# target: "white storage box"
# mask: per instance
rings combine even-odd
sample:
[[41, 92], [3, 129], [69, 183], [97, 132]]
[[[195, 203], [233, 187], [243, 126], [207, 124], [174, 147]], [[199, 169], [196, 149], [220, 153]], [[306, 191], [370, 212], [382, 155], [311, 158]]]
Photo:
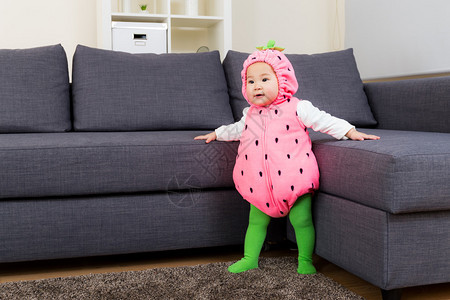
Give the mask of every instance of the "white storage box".
[[116, 51], [121, 51], [133, 53], [155, 53], [159, 54], [163, 53], [167, 53], [167, 23], [147, 23], [125, 22], [112, 22], [112, 49]]

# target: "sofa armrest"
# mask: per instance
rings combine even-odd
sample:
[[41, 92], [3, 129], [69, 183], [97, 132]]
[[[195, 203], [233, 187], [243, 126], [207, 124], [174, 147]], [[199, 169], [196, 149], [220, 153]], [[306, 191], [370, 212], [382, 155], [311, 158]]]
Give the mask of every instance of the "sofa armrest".
[[377, 128], [384, 129], [420, 131], [450, 132], [450, 76], [440, 77], [384, 82], [380, 82], [364, 83], [364, 89], [369, 100], [369, 104], [375, 117], [378, 122]]

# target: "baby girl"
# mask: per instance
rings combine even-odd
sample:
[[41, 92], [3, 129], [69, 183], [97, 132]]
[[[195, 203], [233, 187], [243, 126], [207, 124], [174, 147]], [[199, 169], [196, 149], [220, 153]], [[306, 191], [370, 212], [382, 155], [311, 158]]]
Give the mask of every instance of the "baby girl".
[[194, 137], [198, 140], [203, 139], [208, 143], [214, 140], [225, 141], [240, 141], [233, 177], [237, 190], [250, 204], [249, 223], [245, 238], [243, 258], [228, 268], [230, 272], [237, 273], [257, 268], [259, 255], [264, 242], [271, 217], [288, 217], [294, 228], [298, 249], [298, 274], [312, 274], [316, 272], [312, 259], [315, 240], [315, 232], [312, 220], [311, 209], [312, 193], [319, 188], [319, 172], [307, 128], [326, 133], [338, 139], [350, 139], [354, 140], [379, 139], [379, 136], [369, 135], [358, 131], [346, 121], [335, 117], [313, 106], [311, 102], [293, 97], [299, 87], [293, 67], [280, 48], [274, 48], [274, 42], [270, 41], [268, 46], [254, 52], [245, 60], [241, 74], [243, 95], [251, 106], [244, 109], [241, 120], [233, 124], [219, 127], [215, 131], [205, 135]]

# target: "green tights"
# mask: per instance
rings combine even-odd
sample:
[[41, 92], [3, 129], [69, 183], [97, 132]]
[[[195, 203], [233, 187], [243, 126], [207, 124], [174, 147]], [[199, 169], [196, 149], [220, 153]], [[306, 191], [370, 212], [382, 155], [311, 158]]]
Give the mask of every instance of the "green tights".
[[[301, 274], [313, 274], [317, 272], [312, 263], [312, 255], [314, 247], [315, 237], [315, 232], [312, 220], [311, 209], [311, 194], [307, 194], [298, 198], [296, 202], [291, 209], [289, 215], [289, 219], [294, 228], [298, 247], [298, 267], [297, 272]], [[249, 219], [249, 225], [246, 233], [244, 247], [244, 258], [235, 263], [228, 268], [228, 271], [232, 273], [238, 273], [253, 269], [258, 268], [258, 260], [267, 232], [267, 228], [271, 218], [251, 204]]]

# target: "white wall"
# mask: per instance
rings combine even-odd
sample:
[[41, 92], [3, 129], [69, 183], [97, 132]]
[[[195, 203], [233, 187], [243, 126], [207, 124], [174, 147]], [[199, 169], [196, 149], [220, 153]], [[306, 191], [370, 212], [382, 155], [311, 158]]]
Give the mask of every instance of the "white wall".
[[[343, 0], [233, 0], [233, 49], [250, 53], [257, 46], [264, 46], [269, 39], [274, 39], [280, 47], [286, 47], [286, 53], [311, 53], [331, 51], [342, 48], [341, 35], [337, 32], [335, 24], [336, 18], [336, 4], [338, 2], [341, 32], [343, 31]], [[0, 48], [24, 48], [61, 43], [66, 50], [70, 67], [73, 53], [77, 44], [82, 44], [93, 47], [97, 47], [97, 13], [95, 0], [0, 0]]]
[[344, 0], [233, 0], [232, 12], [233, 16], [233, 49], [238, 51], [251, 52], [258, 46], [263, 46], [271, 39], [275, 40], [278, 46], [286, 48], [286, 53], [317, 53], [343, 49], [344, 15]]
[[450, 1], [446, 0], [360, 0], [346, 0], [346, 36], [345, 41], [346, 47], [353, 47], [362, 79], [370, 79], [450, 72]]
[[89, 46], [96, 47], [97, 43], [96, 10], [96, 0], [0, 0], [0, 49], [5, 48], [27, 48], [61, 43], [65, 49], [67, 54], [70, 66], [75, 48], [77, 44], [83, 44]]

